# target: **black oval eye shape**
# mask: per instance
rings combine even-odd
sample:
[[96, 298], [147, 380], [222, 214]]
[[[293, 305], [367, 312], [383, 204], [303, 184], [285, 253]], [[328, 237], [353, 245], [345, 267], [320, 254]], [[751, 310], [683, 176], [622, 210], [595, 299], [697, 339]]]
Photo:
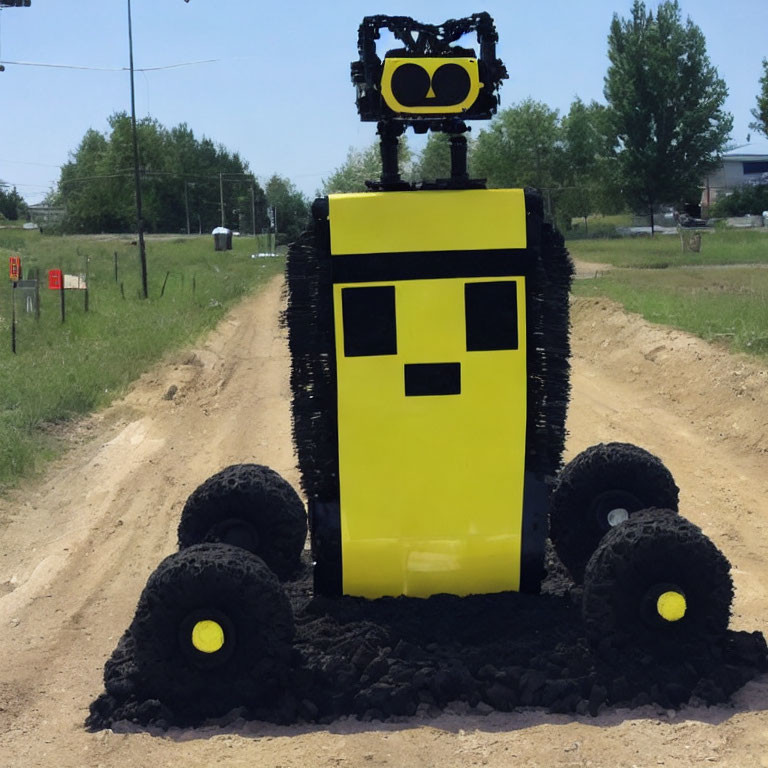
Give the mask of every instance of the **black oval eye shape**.
[[432, 78], [432, 87], [436, 98], [428, 100], [432, 106], [450, 106], [459, 104], [465, 100], [470, 92], [471, 82], [468, 72], [462, 67], [456, 64], [444, 64], [437, 69]]
[[408, 63], [398, 67], [393, 74], [391, 80], [391, 87], [394, 97], [402, 106], [415, 107], [428, 105], [433, 100], [426, 98], [430, 88], [430, 77], [424, 68], [418, 65]]

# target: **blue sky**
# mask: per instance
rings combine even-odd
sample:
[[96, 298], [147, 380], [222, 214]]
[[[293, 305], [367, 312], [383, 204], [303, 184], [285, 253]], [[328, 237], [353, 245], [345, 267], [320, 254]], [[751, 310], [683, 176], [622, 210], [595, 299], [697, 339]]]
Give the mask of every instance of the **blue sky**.
[[[358, 122], [348, 65], [356, 56], [357, 28], [364, 14], [402, 14], [433, 23], [485, 9], [494, 16], [500, 37], [498, 51], [511, 75], [502, 88], [502, 107], [530, 96], [566, 113], [575, 96], [602, 101], [603, 80], [607, 67], [606, 40], [613, 12], [627, 17], [632, 0], [543, 0], [537, 4], [518, 1], [473, 3], [450, 0], [336, 0], [329, 2], [233, 0], [132, 0], [136, 68], [212, 59], [212, 63], [136, 74], [137, 116], [151, 115], [169, 128], [184, 121], [196, 132], [239, 152], [262, 180], [275, 172], [288, 176], [310, 197], [320, 187], [322, 179], [343, 162], [349, 146], [362, 147], [374, 141], [375, 125]], [[6, 71], [0, 74], [0, 179], [16, 185], [28, 202], [38, 202], [58, 177], [58, 170], [89, 128], [106, 131], [108, 114], [130, 108], [128, 72], [57, 69], [6, 64]], [[0, 60], [115, 68], [128, 66], [127, 0], [32, 0], [31, 7], [0, 10]], [[709, 56], [730, 89], [727, 108], [734, 116], [733, 140], [745, 142], [764, 57], [768, 56], [768, 3], [763, 0], [680, 0], [683, 16], [689, 15], [705, 34]]]

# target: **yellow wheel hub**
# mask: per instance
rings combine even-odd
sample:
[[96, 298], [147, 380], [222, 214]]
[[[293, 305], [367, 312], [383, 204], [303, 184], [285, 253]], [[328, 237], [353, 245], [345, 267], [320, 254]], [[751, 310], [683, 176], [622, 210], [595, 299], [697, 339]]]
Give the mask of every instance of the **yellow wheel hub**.
[[687, 605], [684, 595], [676, 591], [668, 591], [663, 593], [658, 597], [656, 606], [659, 615], [667, 621], [672, 622], [677, 621], [683, 618], [686, 612]]
[[200, 652], [209, 654], [217, 652], [223, 647], [225, 641], [225, 637], [223, 629], [220, 624], [212, 620], [203, 620], [198, 622], [193, 626], [191, 638], [193, 646]]

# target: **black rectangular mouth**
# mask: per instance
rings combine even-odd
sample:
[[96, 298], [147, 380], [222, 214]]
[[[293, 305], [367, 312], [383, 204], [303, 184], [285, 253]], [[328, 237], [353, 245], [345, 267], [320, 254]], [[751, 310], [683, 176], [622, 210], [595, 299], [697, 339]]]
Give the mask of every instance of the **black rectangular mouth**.
[[461, 393], [461, 363], [430, 363], [428, 364], [404, 364], [405, 384], [405, 396], [411, 396], [457, 395]]

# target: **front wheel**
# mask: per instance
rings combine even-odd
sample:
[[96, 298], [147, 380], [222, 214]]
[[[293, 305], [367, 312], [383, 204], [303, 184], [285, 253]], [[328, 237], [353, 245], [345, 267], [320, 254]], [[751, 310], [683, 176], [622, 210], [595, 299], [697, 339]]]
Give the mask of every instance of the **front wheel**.
[[606, 535], [590, 560], [585, 573], [583, 601], [583, 618], [587, 637], [595, 647], [634, 647], [651, 652], [667, 653], [683, 651], [693, 644], [710, 643], [721, 638], [728, 626], [733, 590], [728, 560], [694, 523], [666, 511], [651, 509], [640, 512]]
[[279, 582], [261, 559], [239, 548], [221, 544], [200, 544], [180, 551], [163, 560], [150, 577], [139, 601], [134, 619], [129, 630], [135, 642], [135, 656], [138, 692], [146, 699], [157, 699], [182, 714], [209, 716], [221, 714], [236, 706], [264, 703], [274, 697], [283, 685], [289, 659], [294, 628], [290, 604]]

